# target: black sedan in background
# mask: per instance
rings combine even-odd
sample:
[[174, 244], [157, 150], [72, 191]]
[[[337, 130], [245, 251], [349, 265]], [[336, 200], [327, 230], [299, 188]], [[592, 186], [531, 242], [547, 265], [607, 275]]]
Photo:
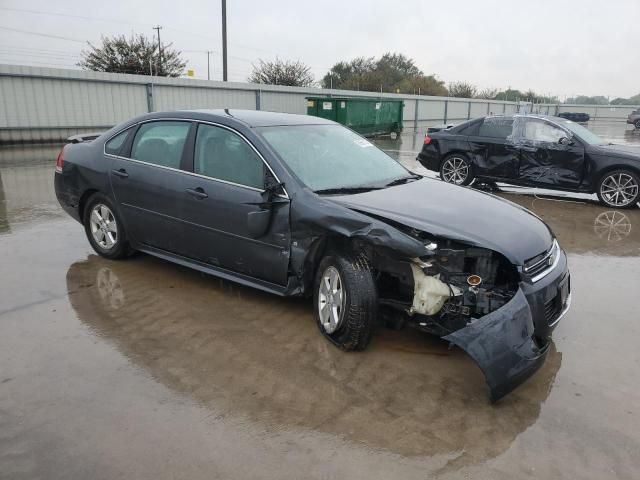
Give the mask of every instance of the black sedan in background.
[[466, 186], [476, 180], [494, 182], [575, 192], [596, 193], [601, 203], [611, 207], [622, 208], [634, 208], [640, 199], [640, 148], [617, 145], [606, 142], [583, 126], [563, 118], [534, 115], [514, 115], [510, 116], [491, 116], [475, 119], [425, 136], [423, 148], [416, 159], [428, 169], [439, 172], [445, 182]]
[[570, 279], [565, 255], [548, 226], [531, 213], [504, 200], [472, 189], [463, 189], [411, 173], [364, 138], [339, 124], [317, 117], [261, 112], [228, 110], [154, 113], [125, 122], [94, 140], [65, 146], [59, 155], [55, 177], [56, 194], [64, 210], [83, 224], [88, 240], [99, 255], [111, 259], [124, 259], [136, 250], [239, 283], [281, 295], [313, 296], [315, 319], [323, 336], [345, 350], [362, 350], [368, 345], [381, 312], [398, 327], [407, 324], [438, 336], [466, 350], [484, 372], [494, 400], [501, 397], [537, 370], [547, 355], [551, 333], [570, 304]]

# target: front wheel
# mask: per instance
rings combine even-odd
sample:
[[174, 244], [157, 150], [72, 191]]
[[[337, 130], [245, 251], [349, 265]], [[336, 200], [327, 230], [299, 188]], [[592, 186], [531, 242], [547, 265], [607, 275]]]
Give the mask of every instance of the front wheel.
[[636, 129], [640, 129], [640, 119], [638, 120], [636, 120], [634, 124], [634, 125]]
[[633, 208], [640, 200], [640, 179], [634, 172], [627, 170], [615, 170], [604, 175], [600, 180], [598, 184], [597, 194], [601, 203], [607, 206], [617, 208]]
[[466, 186], [470, 184], [474, 179], [473, 166], [466, 156], [459, 154], [454, 154], [446, 157], [442, 163], [440, 169], [440, 176], [443, 181], [457, 185]]
[[333, 253], [324, 257], [320, 263], [316, 275], [314, 293], [314, 307], [316, 320], [321, 333], [336, 345], [345, 350], [364, 350], [371, 340], [377, 317], [377, 292], [371, 268], [366, 258], [362, 255]]

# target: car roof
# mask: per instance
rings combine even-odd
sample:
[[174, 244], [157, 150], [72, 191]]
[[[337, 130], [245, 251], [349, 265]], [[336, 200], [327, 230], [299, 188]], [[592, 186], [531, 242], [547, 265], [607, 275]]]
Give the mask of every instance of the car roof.
[[313, 116], [275, 112], [250, 110], [228, 109], [197, 109], [179, 112], [182, 113], [187, 112], [197, 114], [199, 119], [203, 119], [218, 120], [222, 118], [229, 121], [241, 122], [250, 128], [258, 127], [292, 125], [335, 124], [333, 121]]

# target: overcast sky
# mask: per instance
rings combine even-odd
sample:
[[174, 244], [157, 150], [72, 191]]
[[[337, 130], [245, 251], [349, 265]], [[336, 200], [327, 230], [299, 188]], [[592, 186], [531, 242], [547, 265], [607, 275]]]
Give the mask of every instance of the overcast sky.
[[[628, 97], [640, 93], [640, 67], [637, 36], [640, 28], [640, 0], [445, 0], [347, 1], [327, 0], [311, 2], [300, 0], [227, 0], [229, 80], [244, 81], [257, 59], [298, 59], [311, 66], [318, 81], [336, 61], [361, 56], [378, 56], [388, 51], [406, 53], [427, 74], [435, 74], [446, 82], [465, 80], [482, 87], [530, 89], [563, 97], [578, 94]], [[198, 78], [207, 78], [206, 50], [212, 50], [212, 78], [221, 80], [221, 14], [219, 0], [141, 0], [137, 1], [107, 0], [0, 0], [0, 62], [73, 68], [85, 41], [98, 42], [101, 35], [141, 33], [155, 36], [154, 24], [162, 25], [162, 43], [172, 42], [183, 54]]]

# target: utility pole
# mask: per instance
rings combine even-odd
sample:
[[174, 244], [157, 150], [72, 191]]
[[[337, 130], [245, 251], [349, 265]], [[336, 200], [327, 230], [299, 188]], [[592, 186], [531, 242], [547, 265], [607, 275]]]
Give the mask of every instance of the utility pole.
[[222, 50], [223, 62], [223, 81], [227, 82], [227, 33], [226, 10], [226, 0], [221, 0], [222, 6], [222, 46], [223, 52]]
[[207, 54], [207, 71], [208, 75], [207, 76], [208, 80], [210, 80], [210, 55], [212, 52], [207, 50], [206, 52]]
[[[157, 31], [158, 44], [159, 60], [159, 67], [162, 67], [162, 52], [160, 36], [160, 31], [162, 28], [162, 26], [158, 25], [154, 26], [153, 29]], [[161, 70], [163, 69], [157, 67], [157, 70]]]

